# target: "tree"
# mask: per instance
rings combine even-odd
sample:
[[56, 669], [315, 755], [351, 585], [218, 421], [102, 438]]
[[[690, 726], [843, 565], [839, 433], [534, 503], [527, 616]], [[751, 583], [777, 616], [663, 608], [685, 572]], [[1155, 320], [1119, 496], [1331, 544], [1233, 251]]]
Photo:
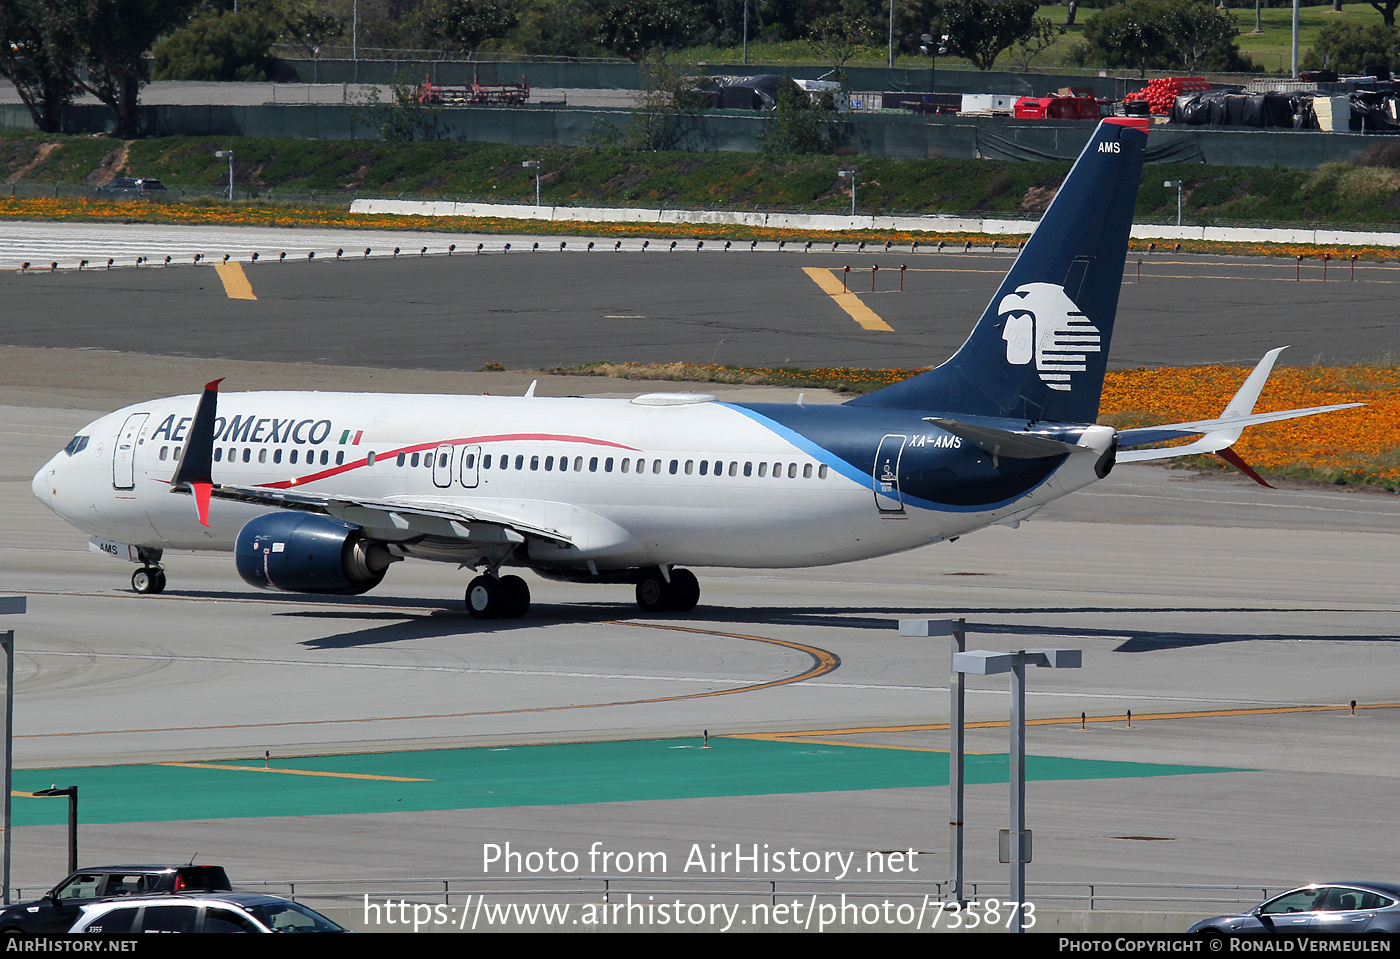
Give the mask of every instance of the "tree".
[[784, 76], [775, 91], [775, 109], [766, 123], [760, 140], [764, 153], [776, 156], [796, 154], [812, 154], [829, 152], [832, 143], [831, 130], [832, 113], [816, 108], [809, 93], [800, 88], [791, 78]]
[[1370, 0], [1370, 5], [1380, 13], [1383, 19], [1383, 22], [1386, 27], [1395, 27], [1395, 12], [1400, 6], [1400, 0]]
[[80, 86], [111, 109], [115, 117], [114, 137], [132, 138], [140, 134], [137, 110], [140, 86], [147, 81], [145, 56], [157, 39], [187, 22], [196, 0], [47, 0], [43, 5], [56, 22], [56, 29], [70, 34], [81, 53], [83, 72], [74, 75]]
[[1164, 7], [1162, 30], [1170, 50], [1189, 73], [1194, 75], [1202, 60], [1223, 46], [1231, 46], [1239, 32], [1231, 17], [1215, 7], [1211, 0], [1180, 0]]
[[345, 29], [345, 22], [333, 14], [322, 0], [294, 0], [283, 6], [281, 11], [282, 37], [301, 47], [314, 59], [318, 58], [320, 48], [328, 42], [341, 36]]
[[1109, 66], [1137, 67], [1141, 78], [1149, 65], [1164, 61], [1170, 48], [1169, 38], [1163, 33], [1167, 6], [1157, 0], [1128, 0], [1124, 4], [1101, 11], [1084, 26], [1084, 34], [1092, 50]]
[[519, 18], [510, 7], [495, 0], [447, 0], [435, 24], [435, 32], [464, 49], [470, 61], [472, 53], [485, 41], [502, 37], [519, 25]]
[[275, 71], [271, 48], [278, 38], [281, 25], [271, 12], [245, 5], [238, 13], [229, 12], [200, 16], [156, 44], [153, 50], [154, 61], [153, 80], [230, 81], [259, 81], [268, 79]]
[[1047, 19], [1038, 17], [1033, 20], [1031, 33], [1015, 42], [1011, 49], [1011, 60], [1024, 71], [1029, 71], [1032, 61], [1056, 42], [1057, 35], [1063, 32], [1063, 28], [1058, 29]]
[[72, 69], [79, 56], [71, 35], [55, 29], [58, 25], [47, 13], [44, 5], [24, 0], [0, 0], [0, 75], [12, 82], [39, 130], [48, 133], [60, 131], [63, 110], [71, 101], [78, 88]]
[[674, 149], [690, 129], [692, 116], [706, 104], [708, 96], [696, 87], [694, 66], [671, 59], [664, 52], [656, 51], [647, 56], [643, 62], [641, 73], [643, 85], [636, 98], [636, 106], [632, 109], [633, 120], [625, 144], [632, 148], [655, 151]]
[[1310, 69], [1318, 69], [1324, 66], [1342, 73], [1358, 74], [1379, 68], [1387, 70], [1400, 65], [1400, 32], [1396, 28], [1374, 23], [1334, 22], [1325, 25], [1320, 31], [1314, 45], [1303, 59], [1303, 67]]
[[640, 63], [653, 53], [674, 50], [684, 45], [695, 28], [688, 5], [671, 0], [611, 0], [601, 17], [597, 36], [598, 42], [608, 49], [633, 61]]
[[846, 79], [845, 64], [852, 59], [862, 44], [869, 42], [874, 31], [865, 7], [859, 0], [846, 0], [841, 9], [817, 18], [811, 24], [810, 37], [819, 54], [832, 65], [832, 79], [845, 87]]
[[942, 30], [949, 35], [948, 46], [951, 53], [969, 60], [981, 70], [991, 70], [999, 53], [1033, 33], [1038, 6], [1035, 0], [949, 0], [943, 7]]

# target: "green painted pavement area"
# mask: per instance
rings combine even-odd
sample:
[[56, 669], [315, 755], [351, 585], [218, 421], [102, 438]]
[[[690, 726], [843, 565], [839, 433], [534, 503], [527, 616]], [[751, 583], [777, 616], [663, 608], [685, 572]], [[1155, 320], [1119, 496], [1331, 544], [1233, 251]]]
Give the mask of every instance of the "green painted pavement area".
[[[947, 753], [712, 737], [708, 750], [697, 740], [661, 740], [438, 750], [277, 759], [274, 768], [424, 779], [428, 782], [406, 782], [158, 765], [136, 765], [15, 771], [14, 788], [18, 791], [78, 785], [82, 823], [106, 823], [392, 812], [798, 793], [947, 785]], [[1027, 756], [1027, 777], [1032, 780], [1080, 780], [1146, 777], [1236, 771], [1225, 767], [1150, 764]], [[65, 823], [68, 803], [63, 799], [16, 797], [12, 808], [15, 826]], [[965, 780], [971, 785], [1008, 781], [1007, 755], [967, 755]], [[233, 760], [225, 764], [261, 766], [261, 761]]]

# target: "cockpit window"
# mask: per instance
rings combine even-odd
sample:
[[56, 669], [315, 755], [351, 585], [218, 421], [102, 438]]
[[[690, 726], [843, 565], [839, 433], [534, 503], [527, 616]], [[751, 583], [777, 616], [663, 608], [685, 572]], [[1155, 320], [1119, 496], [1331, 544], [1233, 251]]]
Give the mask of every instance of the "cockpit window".
[[76, 435], [65, 448], [64, 452], [71, 456], [76, 454], [86, 448], [89, 441], [89, 437], [84, 435]]

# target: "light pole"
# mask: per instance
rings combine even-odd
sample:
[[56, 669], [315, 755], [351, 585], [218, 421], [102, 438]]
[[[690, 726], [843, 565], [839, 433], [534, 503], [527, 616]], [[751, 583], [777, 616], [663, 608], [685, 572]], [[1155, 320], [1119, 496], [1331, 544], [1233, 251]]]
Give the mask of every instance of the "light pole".
[[540, 185], [541, 167], [541, 161], [537, 160], [531, 160], [527, 161], [522, 161], [522, 168], [533, 168], [535, 172], [535, 204], [538, 208], [541, 203]]
[[1024, 932], [1025, 866], [1031, 859], [1031, 832], [1025, 828], [1025, 670], [1027, 666], [1055, 668], [1080, 668], [1083, 651], [1067, 649], [1030, 649], [1011, 653], [1000, 653], [981, 650], [953, 654], [953, 669], [958, 672], [981, 675], [1011, 672], [1010, 752], [1010, 827], [1001, 838], [1001, 861], [1010, 863], [1010, 902], [1017, 918], [1016, 932]]
[[234, 198], [234, 152], [227, 150], [220, 150], [215, 153], [216, 158], [226, 158], [228, 162], [228, 198], [231, 202]]
[[745, 0], [743, 12], [743, 65], [748, 66], [748, 34], [749, 12], [749, 0]]
[[68, 868], [70, 873], [77, 872], [78, 787], [76, 785], [64, 788], [52, 787], [46, 790], [38, 790], [31, 794], [36, 797], [67, 797], [69, 801], [68, 806]]
[[930, 93], [934, 93], [935, 83], [936, 55], [946, 55], [948, 51], [947, 43], [949, 39], [949, 34], [942, 34], [936, 43], [933, 36], [926, 33], [921, 36], [921, 45], [920, 50], [931, 57], [930, 68]]
[[1180, 180], [1170, 180], [1163, 183], [1164, 187], [1170, 188], [1175, 187], [1178, 193], [1177, 227], [1182, 226], [1182, 217], [1183, 197], [1184, 181]]
[[842, 170], [838, 171], [838, 176], [843, 177], [848, 177], [851, 182], [851, 215], [853, 219], [856, 214], [857, 170]]
[[[3, 874], [0, 878], [0, 898], [5, 906], [10, 904], [10, 891], [12, 840], [11, 820], [12, 814], [13, 728], [14, 634], [13, 630], [0, 631], [0, 644], [5, 656], [4, 750], [3, 815]], [[0, 596], [0, 614], [25, 614], [27, 605], [27, 597], [23, 596]]]

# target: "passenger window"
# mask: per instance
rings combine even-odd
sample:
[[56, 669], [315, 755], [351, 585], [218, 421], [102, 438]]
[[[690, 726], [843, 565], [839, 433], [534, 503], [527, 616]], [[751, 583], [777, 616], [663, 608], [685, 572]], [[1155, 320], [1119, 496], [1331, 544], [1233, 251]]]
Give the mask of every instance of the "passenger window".
[[818, 478], [823, 480], [827, 478], [828, 472], [828, 466], [824, 464], [819, 467], [818, 474]]
[[295, 465], [298, 461], [298, 450], [292, 449], [289, 456], [289, 464]]
[[724, 471], [724, 466], [723, 461], [716, 461], [714, 468], [714, 475], [718, 476], [722, 476]]
[[797, 472], [797, 463], [793, 463], [788, 465], [788, 478], [796, 478]]
[[803, 479], [810, 479], [812, 475], [812, 464], [808, 463], [803, 465]]
[[708, 475], [708, 461], [701, 460], [700, 463], [700, 476]]
[[159, 453], [159, 460], [164, 461], [167, 459], [168, 447], [166, 446], [162, 446]]
[[684, 471], [686, 475], [691, 475], [693, 471], [693, 460], [687, 460], [685, 464], [685, 469]]
[[767, 462], [760, 462], [758, 468], [758, 476], [761, 478], [766, 477], [767, 473]]
[[482, 465], [483, 469], [487, 469], [491, 468], [492, 462], [492, 454], [486, 454], [483, 458]]
[[560, 471], [568, 471], [569, 467], [569, 458], [566, 456], [560, 456], [558, 465]]
[[146, 907], [141, 919], [142, 931], [146, 933], [194, 933], [197, 907], [193, 905], [161, 905]]
[[620, 471], [623, 473], [629, 473], [629, 468], [630, 460], [627, 458], [622, 458], [620, 465]]
[[337, 465], [343, 465], [345, 456], [344, 451], [337, 451], [335, 461]]
[[674, 476], [678, 470], [678, 460], [674, 459], [670, 461], [669, 468], [669, 473]]
[[420, 460], [420, 453], [413, 453], [409, 464], [413, 467], [418, 467]]
[[580, 456], [575, 456], [573, 463], [573, 469], [575, 472], [582, 471], [583, 467], [583, 458]]
[[397, 454], [396, 461], [396, 465], [399, 467], [403, 467], [406, 461], [406, 457], [405, 453], [401, 452]]
[[515, 470], [523, 470], [524, 466], [524, 459], [523, 455], [517, 455], [515, 458]]
[[181, 447], [177, 446], [174, 450], [173, 458], [178, 461], [181, 455]]
[[475, 454], [469, 453], [466, 457], [464, 466], [469, 469], [474, 468], [475, 464]]
[[267, 463], [267, 449], [264, 447], [259, 450], [258, 459], [259, 463]]
[[128, 933], [132, 930], [132, 925], [140, 907], [126, 907], [118, 909], [113, 909], [87, 926], [85, 932], [99, 934], [105, 933], [109, 934]]
[[746, 477], [750, 477], [752, 474], [752, 462], [745, 462], [743, 469], [743, 475]]
[[209, 907], [205, 916], [203, 931], [207, 933], [255, 933], [260, 931], [248, 918], [230, 910], [213, 907]]
[[538, 455], [532, 455], [530, 462], [530, 469], [533, 471], [537, 471], [539, 469], [539, 465], [540, 461]]
[[654, 475], [659, 475], [662, 470], [662, 461], [658, 459], [653, 462], [653, 467], [652, 471]]
[[554, 457], [552, 456], [547, 456], [545, 460], [545, 467], [546, 471], [553, 471]]
[[329, 457], [329, 451], [323, 449], [320, 454], [320, 465], [327, 465]]
[[609, 473], [613, 471], [614, 461], [613, 457], [608, 457], [605, 461], [604, 466], [604, 470]]
[[273, 458], [273, 462], [276, 464], [280, 464], [282, 460], [283, 451], [279, 448], [274, 451]]
[[596, 472], [598, 468], [598, 457], [591, 457], [589, 463], [589, 472]]

